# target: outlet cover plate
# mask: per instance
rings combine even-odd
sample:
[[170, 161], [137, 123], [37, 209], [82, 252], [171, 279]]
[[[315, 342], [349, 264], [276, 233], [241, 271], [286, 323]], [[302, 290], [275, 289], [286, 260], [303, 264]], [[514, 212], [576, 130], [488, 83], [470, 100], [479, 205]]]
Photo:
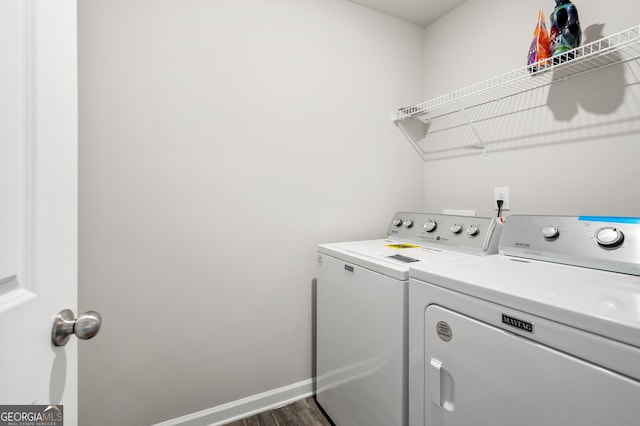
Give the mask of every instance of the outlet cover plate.
[[494, 187], [494, 210], [498, 211], [497, 203], [496, 203], [499, 199], [503, 200], [503, 204], [502, 209], [503, 211], [510, 210], [509, 195], [509, 187]]

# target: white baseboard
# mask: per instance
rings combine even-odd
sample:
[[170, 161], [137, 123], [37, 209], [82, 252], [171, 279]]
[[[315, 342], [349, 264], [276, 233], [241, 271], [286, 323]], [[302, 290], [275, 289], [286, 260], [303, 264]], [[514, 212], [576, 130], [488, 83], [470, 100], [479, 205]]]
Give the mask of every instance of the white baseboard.
[[190, 414], [154, 425], [155, 426], [219, 426], [262, 412], [277, 408], [313, 395], [314, 382], [311, 378], [300, 382], [278, 388], [248, 397]]

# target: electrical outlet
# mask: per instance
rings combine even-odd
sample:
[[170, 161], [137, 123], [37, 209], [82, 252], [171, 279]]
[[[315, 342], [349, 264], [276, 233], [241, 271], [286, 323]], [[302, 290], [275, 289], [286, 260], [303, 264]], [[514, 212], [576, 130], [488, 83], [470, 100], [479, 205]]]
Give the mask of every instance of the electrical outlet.
[[509, 195], [509, 187], [494, 187], [494, 210], [498, 210], [497, 200], [503, 200], [502, 210], [510, 210]]

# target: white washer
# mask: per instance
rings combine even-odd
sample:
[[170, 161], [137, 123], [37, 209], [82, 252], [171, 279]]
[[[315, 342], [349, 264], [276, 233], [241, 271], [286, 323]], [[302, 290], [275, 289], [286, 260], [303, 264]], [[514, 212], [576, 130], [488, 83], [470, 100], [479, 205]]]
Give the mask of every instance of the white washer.
[[410, 273], [409, 295], [410, 363], [410, 425], [538, 426], [542, 425], [589, 426], [640, 424], [640, 257], [640, 218], [593, 217], [509, 216], [501, 234], [498, 255], [423, 268], [419, 264]]
[[389, 226], [386, 239], [318, 245], [316, 364], [316, 398], [324, 410], [338, 426], [402, 426], [408, 423], [407, 387], [408, 308], [407, 303], [409, 265], [422, 264], [427, 268], [433, 264], [450, 262], [480, 255], [497, 252], [497, 238], [502, 225], [495, 219], [418, 213], [397, 213]]

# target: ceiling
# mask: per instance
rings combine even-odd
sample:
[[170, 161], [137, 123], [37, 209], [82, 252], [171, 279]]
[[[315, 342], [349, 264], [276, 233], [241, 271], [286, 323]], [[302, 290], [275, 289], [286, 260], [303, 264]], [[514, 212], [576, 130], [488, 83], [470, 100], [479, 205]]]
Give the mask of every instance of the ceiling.
[[447, 13], [461, 4], [465, 0], [349, 0], [355, 3], [362, 5], [381, 12], [419, 25], [426, 26]]

